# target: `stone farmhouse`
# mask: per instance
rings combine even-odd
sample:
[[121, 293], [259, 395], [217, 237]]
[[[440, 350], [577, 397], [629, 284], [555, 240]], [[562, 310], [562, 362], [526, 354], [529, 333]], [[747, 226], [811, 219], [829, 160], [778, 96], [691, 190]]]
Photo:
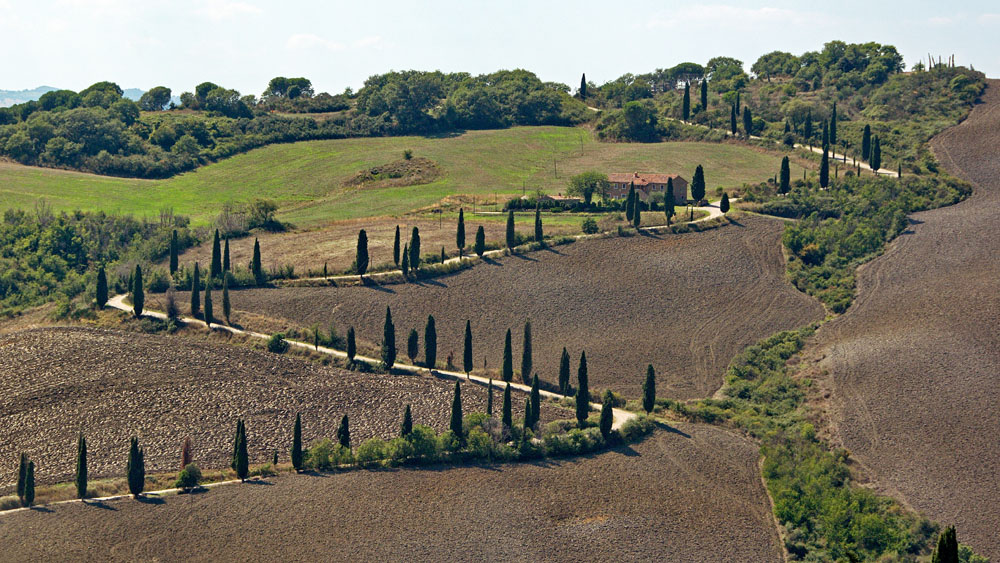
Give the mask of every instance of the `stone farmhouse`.
[[675, 202], [678, 206], [687, 204], [688, 186], [688, 181], [676, 174], [657, 174], [633, 172], [635, 173], [614, 173], [608, 174], [610, 185], [608, 192], [609, 198], [618, 199], [627, 197], [630, 187], [634, 185], [637, 193], [643, 201], [647, 201], [650, 196], [655, 193], [665, 194], [668, 179], [672, 180]]

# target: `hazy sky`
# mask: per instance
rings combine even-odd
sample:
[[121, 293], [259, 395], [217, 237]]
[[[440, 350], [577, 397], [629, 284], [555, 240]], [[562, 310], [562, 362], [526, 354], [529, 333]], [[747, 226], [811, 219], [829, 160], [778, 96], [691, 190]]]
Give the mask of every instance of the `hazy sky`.
[[828, 2], [726, 0], [707, 4], [667, 1], [572, 2], [522, 1], [352, 1], [180, 0], [173, 2], [138, 0], [0, 0], [0, 89], [21, 89], [47, 85], [78, 90], [98, 80], [112, 80], [124, 88], [166, 85], [178, 94], [205, 80], [259, 95], [273, 75], [310, 77], [317, 91], [339, 92], [349, 86], [357, 89], [368, 76], [394, 69], [466, 71], [476, 74], [504, 68], [527, 68], [546, 80], [578, 85], [581, 72], [599, 84], [628, 72], [641, 73], [687, 61], [703, 63], [716, 54], [743, 59], [747, 70], [760, 54], [779, 49], [799, 54], [832, 39], [895, 44], [909, 67], [928, 54], [955, 55], [959, 64], [970, 64], [992, 76], [1000, 76], [1000, 4], [995, 0], [938, 1], [910, 0], [843, 0]]

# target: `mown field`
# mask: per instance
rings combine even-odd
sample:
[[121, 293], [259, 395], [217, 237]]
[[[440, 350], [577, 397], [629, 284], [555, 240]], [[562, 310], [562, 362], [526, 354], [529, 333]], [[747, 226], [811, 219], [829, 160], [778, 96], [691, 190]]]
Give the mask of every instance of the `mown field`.
[[[163, 181], [125, 179], [0, 163], [0, 208], [14, 207], [32, 209], [43, 197], [55, 210], [95, 209], [155, 217], [163, 207], [191, 216], [198, 223], [208, 223], [226, 202], [246, 202], [256, 198], [269, 198], [279, 203], [279, 218], [301, 226], [324, 224], [335, 220], [398, 214], [431, 205], [451, 194], [468, 194], [493, 200], [496, 194], [518, 194], [541, 189], [551, 193], [564, 192], [569, 177], [584, 170], [678, 172], [689, 179], [698, 163], [704, 165], [709, 194], [719, 186], [732, 187], [763, 180], [778, 173], [781, 155], [736, 144], [694, 143], [598, 143], [586, 129], [567, 127], [520, 127], [502, 130], [472, 131], [445, 137], [388, 137], [304, 142], [267, 146]], [[445, 173], [438, 180], [419, 186], [371, 188], [345, 188], [343, 182], [361, 170], [401, 159], [404, 148], [438, 163]], [[801, 175], [801, 166], [792, 167], [792, 176]]]
[[357, 471], [326, 475], [284, 475], [267, 480], [265, 485], [231, 485], [196, 495], [174, 496], [144, 503], [129, 499], [93, 505], [76, 503], [6, 515], [0, 536], [7, 553], [26, 559], [123, 560], [220, 560], [255, 559], [265, 552], [290, 560], [327, 559], [337, 561], [372, 560], [513, 560], [546, 561], [663, 560], [693, 562], [739, 561], [782, 562], [783, 552], [757, 468], [758, 445], [719, 428], [683, 424], [675, 431], [660, 430], [636, 445], [570, 461], [429, 470]]

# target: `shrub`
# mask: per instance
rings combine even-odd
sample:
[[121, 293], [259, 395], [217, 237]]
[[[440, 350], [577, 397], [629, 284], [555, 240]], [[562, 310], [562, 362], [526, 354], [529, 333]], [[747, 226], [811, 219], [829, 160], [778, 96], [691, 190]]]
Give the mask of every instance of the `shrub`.
[[654, 420], [644, 415], [639, 415], [627, 421], [623, 424], [620, 430], [621, 437], [625, 443], [632, 443], [647, 435], [653, 431], [656, 425]]
[[597, 223], [595, 219], [591, 217], [587, 217], [582, 223], [581, 229], [583, 233], [588, 234], [595, 234], [599, 232], [599, 228]]
[[267, 351], [277, 354], [283, 354], [289, 349], [289, 345], [282, 333], [276, 333], [270, 337], [267, 343]]
[[183, 490], [188, 491], [199, 486], [202, 476], [200, 469], [193, 463], [188, 463], [179, 473], [178, 478], [174, 485], [175, 488], [179, 488]]
[[439, 453], [437, 436], [433, 429], [424, 425], [415, 425], [407, 438], [412, 447], [412, 457], [427, 461], [433, 461], [437, 459]]
[[[604, 441], [598, 428], [590, 428], [584, 429], [574, 428], [568, 432], [559, 434], [550, 434], [544, 437], [543, 444], [548, 455], [555, 456], [578, 455], [596, 451], [604, 445]], [[566, 421], [574, 424], [574, 421]]]
[[329, 439], [325, 439], [315, 442], [304, 454], [303, 467], [318, 470], [329, 470], [344, 465], [350, 465], [354, 460], [350, 450]]
[[378, 438], [371, 438], [360, 445], [357, 450], [356, 459], [357, 463], [362, 466], [369, 467], [377, 465], [383, 460], [387, 458], [387, 446], [386, 442]]
[[461, 440], [455, 433], [450, 430], [438, 436], [439, 451], [443, 452], [454, 453], [461, 449]]
[[391, 465], [399, 465], [403, 463], [413, 455], [414, 449], [413, 445], [410, 441], [403, 437], [398, 437], [389, 441], [385, 446], [385, 453]]

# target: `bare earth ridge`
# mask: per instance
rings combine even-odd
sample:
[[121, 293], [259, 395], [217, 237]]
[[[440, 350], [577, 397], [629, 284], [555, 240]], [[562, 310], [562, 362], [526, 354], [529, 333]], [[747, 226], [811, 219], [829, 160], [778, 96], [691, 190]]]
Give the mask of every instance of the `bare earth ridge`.
[[874, 475], [876, 484], [939, 522], [956, 525], [959, 539], [995, 560], [1000, 558], [1000, 416], [1000, 386], [996, 385], [1000, 366], [1000, 294], [996, 291], [1000, 270], [1000, 157], [1000, 81], [992, 80], [982, 102], [965, 122], [940, 134], [932, 143], [933, 151], [949, 171], [976, 184], [973, 196], [959, 205], [916, 214], [911, 229], [891, 244], [886, 254], [863, 267], [858, 274], [859, 298], [846, 314], [823, 327], [818, 334], [818, 356], [825, 356], [820, 365], [832, 375], [835, 419], [843, 443]]

